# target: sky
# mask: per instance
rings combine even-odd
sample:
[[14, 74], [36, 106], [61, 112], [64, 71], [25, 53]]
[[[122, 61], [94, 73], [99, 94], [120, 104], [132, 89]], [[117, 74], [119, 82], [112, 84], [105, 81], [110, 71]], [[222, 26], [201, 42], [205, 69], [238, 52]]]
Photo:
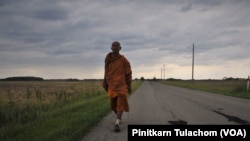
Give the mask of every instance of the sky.
[[[179, 79], [223, 79], [224, 77], [243, 78], [247, 78], [250, 74], [250, 4], [249, 0], [104, 0], [21, 0], [0, 0], [0, 78], [4, 78], [16, 76], [30, 76], [41, 77], [45, 79], [66, 79], [70, 78], [83, 79], [102, 79], [104, 74], [104, 58], [111, 50], [110, 48], [113, 41], [119, 41], [123, 49], [119, 52], [126, 57], [131, 63], [133, 79], [143, 77], [147, 79], [155, 78], [160, 79], [174, 78]], [[194, 69], [192, 69], [192, 59], [194, 56]]]

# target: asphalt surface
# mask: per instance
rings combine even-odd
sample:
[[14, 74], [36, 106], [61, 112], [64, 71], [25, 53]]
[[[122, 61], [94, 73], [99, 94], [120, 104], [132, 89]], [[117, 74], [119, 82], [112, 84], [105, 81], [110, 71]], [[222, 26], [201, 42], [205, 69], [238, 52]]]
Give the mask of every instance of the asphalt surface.
[[145, 81], [134, 93], [130, 95], [128, 99], [129, 100], [130, 112], [123, 113], [122, 121], [120, 125], [121, 132], [117, 133], [113, 131], [115, 118], [115, 114], [111, 112], [95, 127], [81, 140], [84, 141], [128, 141], [128, 125], [137, 124], [148, 124], [172, 125], [176, 124], [199, 125], [211, 125], [209, 124], [217, 125], [250, 125], [250, 100], [216, 94], [193, 90], [161, 84], [157, 82]]

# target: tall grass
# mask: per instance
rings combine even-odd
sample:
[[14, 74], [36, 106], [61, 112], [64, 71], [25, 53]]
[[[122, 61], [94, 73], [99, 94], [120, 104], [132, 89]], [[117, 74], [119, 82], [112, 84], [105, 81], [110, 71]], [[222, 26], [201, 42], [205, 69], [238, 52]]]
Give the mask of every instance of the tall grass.
[[[110, 111], [109, 104], [109, 100], [106, 93], [102, 87], [100, 81], [78, 81], [74, 82], [58, 81], [44, 81], [40, 82], [0, 82], [0, 141], [18, 141], [22, 140], [29, 141], [64, 141], [77, 140], [84, 136], [88, 130], [96, 124]], [[132, 84], [132, 91], [139, 87], [140, 82], [135, 80]]]

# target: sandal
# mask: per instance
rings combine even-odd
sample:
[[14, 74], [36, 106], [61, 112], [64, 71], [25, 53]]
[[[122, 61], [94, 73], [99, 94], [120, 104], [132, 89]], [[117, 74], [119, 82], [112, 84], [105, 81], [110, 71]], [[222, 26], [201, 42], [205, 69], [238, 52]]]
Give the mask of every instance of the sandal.
[[118, 124], [115, 124], [114, 129], [115, 132], [120, 132], [120, 128]]

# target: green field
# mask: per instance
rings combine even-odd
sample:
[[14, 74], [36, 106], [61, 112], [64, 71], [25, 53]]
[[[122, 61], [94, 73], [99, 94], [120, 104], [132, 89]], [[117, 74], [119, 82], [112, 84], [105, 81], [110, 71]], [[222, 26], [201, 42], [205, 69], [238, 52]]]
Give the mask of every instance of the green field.
[[[101, 86], [101, 81], [0, 81], [0, 140], [5, 141], [74, 141], [79, 140], [110, 111], [109, 104], [109, 99], [105, 91]], [[140, 85], [142, 83], [139, 81], [132, 81], [132, 91], [136, 90]]]
[[247, 80], [193, 80], [195, 81], [189, 80], [168, 80], [164, 81], [160, 81], [160, 82], [165, 84], [177, 86], [186, 88], [204, 91], [214, 93], [232, 96], [250, 99], [250, 90], [247, 91]]

